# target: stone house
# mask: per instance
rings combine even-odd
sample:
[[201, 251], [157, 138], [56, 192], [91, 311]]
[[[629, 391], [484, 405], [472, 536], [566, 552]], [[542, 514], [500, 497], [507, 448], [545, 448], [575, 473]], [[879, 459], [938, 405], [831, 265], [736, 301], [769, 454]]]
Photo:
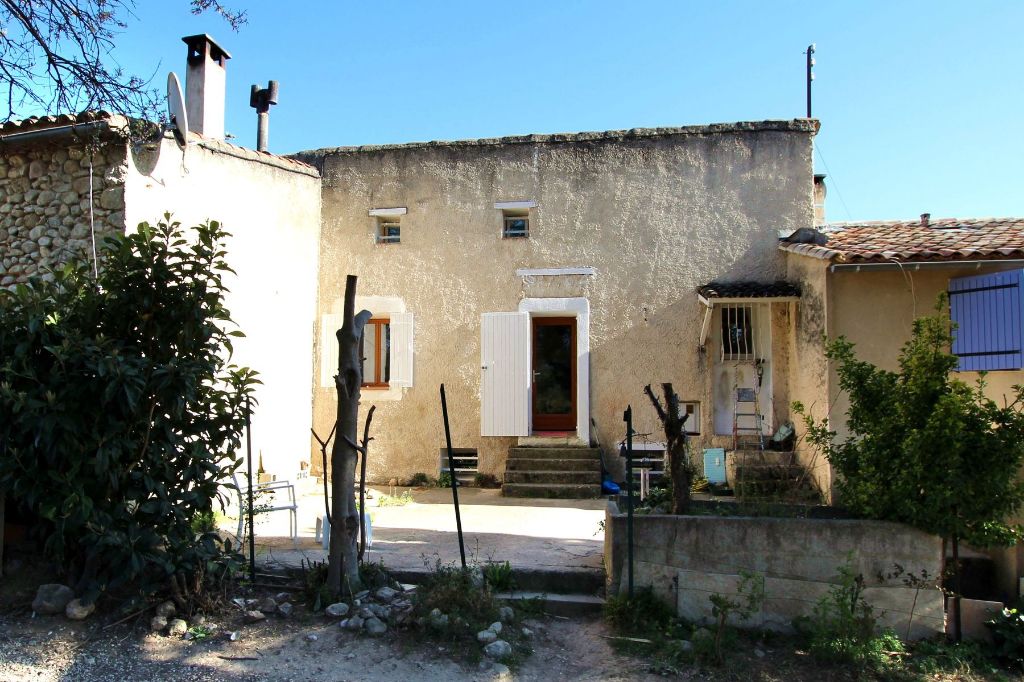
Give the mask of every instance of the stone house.
[[[521, 445], [602, 445], [605, 468], [622, 476], [616, 443], [624, 436], [623, 409], [633, 404], [638, 430], [663, 441], [655, 414], [643, 392], [644, 385], [671, 382], [694, 415], [690, 425], [698, 447], [733, 443], [734, 385], [758, 386], [765, 434], [789, 419], [791, 346], [799, 289], [785, 285], [786, 257], [778, 249], [778, 235], [813, 224], [811, 146], [818, 122], [796, 120], [325, 149], [297, 154], [322, 173], [322, 219], [313, 422], [326, 431], [336, 408], [332, 378], [345, 275], [359, 275], [359, 306], [371, 310], [375, 319], [364, 342], [364, 406], [377, 405], [369, 478], [382, 481], [422, 472], [437, 477], [444, 435], [437, 387], [446, 384], [454, 445], [469, 450], [465, 474], [505, 475], [510, 451]], [[511, 474], [505, 492], [598, 495], [600, 468], [596, 473], [555, 477]], [[713, 282], [738, 282], [746, 285], [702, 289]]]

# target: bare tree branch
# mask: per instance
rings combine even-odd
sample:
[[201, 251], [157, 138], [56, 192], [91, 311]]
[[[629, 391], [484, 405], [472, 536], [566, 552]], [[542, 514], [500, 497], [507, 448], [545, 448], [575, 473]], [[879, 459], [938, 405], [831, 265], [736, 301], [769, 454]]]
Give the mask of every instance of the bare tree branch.
[[[162, 100], [157, 91], [151, 87], [151, 77], [125, 73], [112, 57], [118, 35], [127, 29], [129, 21], [134, 19], [135, 0], [0, 0], [0, 93], [7, 106], [6, 112], [0, 110], [0, 122], [23, 116], [78, 112], [91, 109], [103, 109], [133, 117], [157, 120], [162, 109]], [[196, 15], [210, 10], [220, 16], [235, 30], [245, 23], [247, 14], [226, 7], [215, 0], [190, 0], [190, 11]]]

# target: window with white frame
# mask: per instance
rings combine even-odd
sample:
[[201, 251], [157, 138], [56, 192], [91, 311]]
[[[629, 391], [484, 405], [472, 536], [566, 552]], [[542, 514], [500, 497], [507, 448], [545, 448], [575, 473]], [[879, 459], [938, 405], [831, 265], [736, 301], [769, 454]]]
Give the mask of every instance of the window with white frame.
[[502, 237], [506, 239], [522, 239], [530, 237], [530, 212], [537, 204], [533, 201], [510, 201], [506, 202], [496, 202], [494, 207], [501, 211], [502, 221]]
[[376, 220], [375, 241], [379, 244], [396, 244], [401, 242], [401, 218], [407, 213], [407, 209], [403, 207], [395, 207], [393, 208], [375, 208], [369, 210], [369, 215]]
[[[383, 395], [383, 399], [398, 399], [402, 393], [391, 389], [407, 388], [413, 386], [414, 336], [414, 317], [412, 313], [382, 309], [379, 313], [375, 311], [373, 316], [365, 326], [359, 349], [362, 366], [364, 388], [382, 390], [394, 396]], [[321, 319], [320, 385], [324, 388], [333, 387], [339, 359], [339, 346], [335, 332], [343, 325], [343, 316], [339, 314], [325, 314]]]

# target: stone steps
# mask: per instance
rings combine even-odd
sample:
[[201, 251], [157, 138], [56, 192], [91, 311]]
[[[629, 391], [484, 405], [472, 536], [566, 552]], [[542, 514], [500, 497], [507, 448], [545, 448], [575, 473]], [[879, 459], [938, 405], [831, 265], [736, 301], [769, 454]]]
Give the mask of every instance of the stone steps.
[[601, 484], [558, 484], [536, 483], [504, 483], [502, 487], [502, 495], [510, 497], [573, 499], [592, 499], [600, 497], [601, 491]]
[[600, 451], [596, 448], [570, 447], [513, 447], [508, 450], [508, 459], [526, 458], [531, 459], [580, 459], [585, 460], [592, 459], [600, 462]]
[[524, 457], [508, 459], [506, 463], [506, 471], [529, 471], [533, 472], [546, 471], [582, 471], [587, 472], [594, 471], [601, 472], [600, 459], [559, 459]]
[[572, 499], [598, 498], [601, 491], [601, 466], [600, 451], [596, 448], [555, 446], [543, 447], [520, 447], [510, 447], [502, 487], [503, 496]]
[[508, 484], [582, 484], [601, 485], [601, 473], [599, 468], [595, 471], [572, 471], [544, 470], [540, 471], [522, 470], [505, 471], [504, 482]]

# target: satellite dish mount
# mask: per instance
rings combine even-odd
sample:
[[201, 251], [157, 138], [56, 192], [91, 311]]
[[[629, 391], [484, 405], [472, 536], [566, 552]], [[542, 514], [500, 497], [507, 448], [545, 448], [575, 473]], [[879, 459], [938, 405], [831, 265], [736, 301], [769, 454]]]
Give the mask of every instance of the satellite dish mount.
[[169, 72], [167, 82], [167, 99], [170, 128], [174, 134], [180, 146], [187, 146], [189, 127], [185, 103], [179, 80], [174, 72]]

